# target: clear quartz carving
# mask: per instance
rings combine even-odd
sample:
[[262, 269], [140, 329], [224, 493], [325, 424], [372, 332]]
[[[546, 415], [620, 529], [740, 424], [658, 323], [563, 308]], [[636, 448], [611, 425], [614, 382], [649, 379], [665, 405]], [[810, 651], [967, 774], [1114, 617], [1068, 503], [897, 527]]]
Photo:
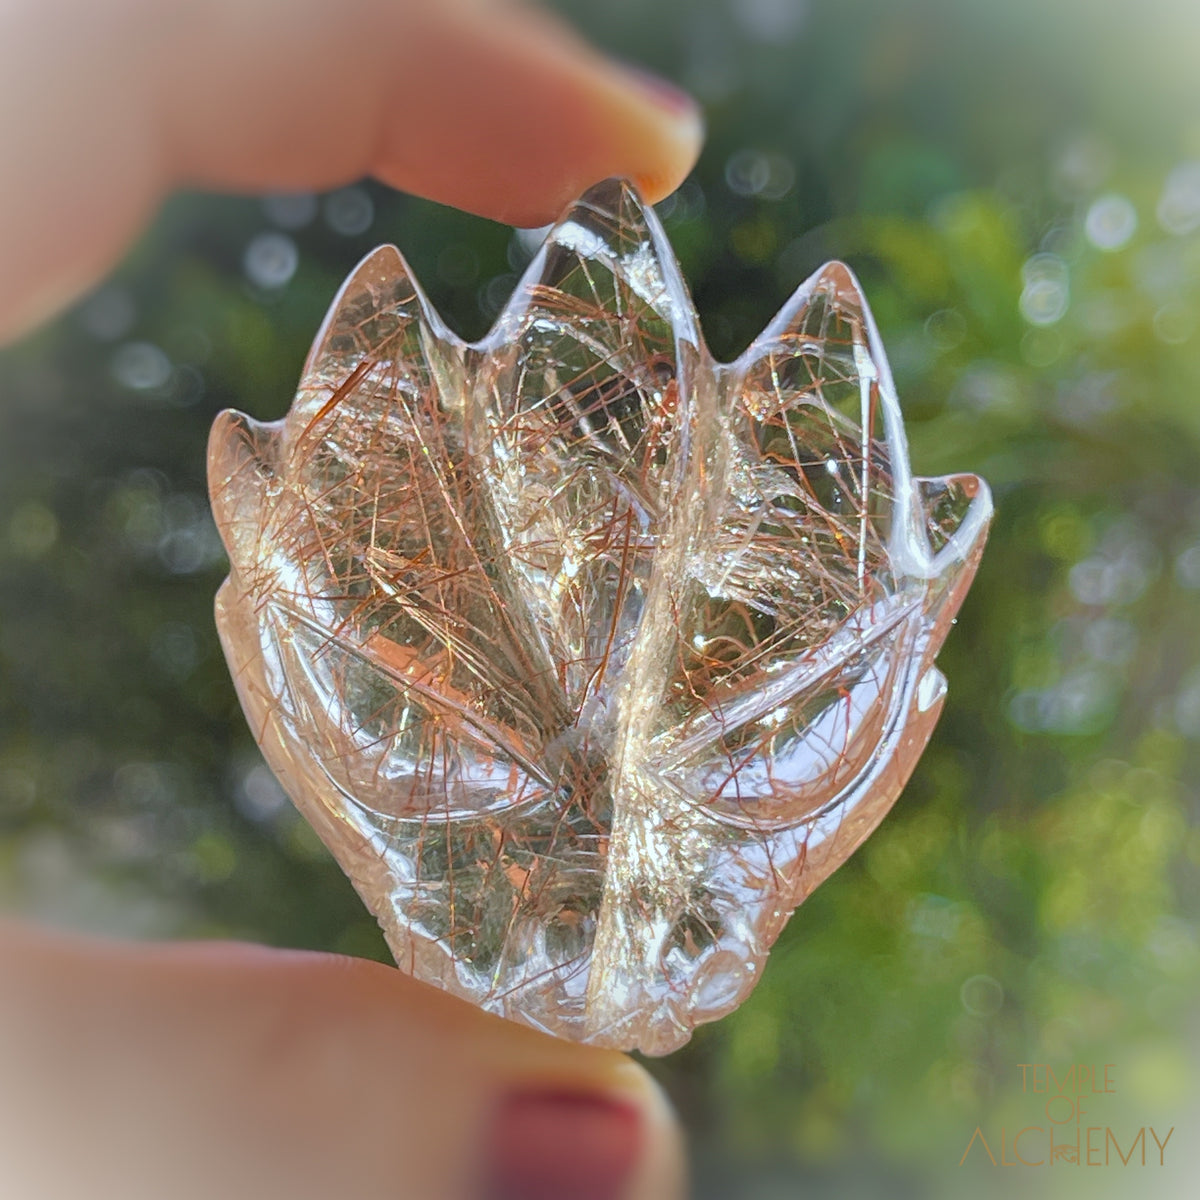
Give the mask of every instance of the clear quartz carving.
[[978, 477], [914, 478], [886, 358], [862, 293], [847, 267], [831, 262], [803, 284], [769, 327], [734, 364], [713, 362], [662, 228], [627, 183], [594, 187], [553, 229], [490, 335], [470, 346], [446, 330], [391, 245], [372, 252], [344, 284], [316, 340], [288, 417], [268, 425], [231, 411], [217, 417], [210, 443], [210, 493], [232, 568], [216, 599], [219, 629], [243, 707], [269, 763], [381, 923], [400, 968], [489, 1010], [567, 1038], [662, 1055], [746, 998], [790, 912], [868, 836], [893, 804], [935, 726], [946, 686], [933, 662], [978, 563], [992, 506]]

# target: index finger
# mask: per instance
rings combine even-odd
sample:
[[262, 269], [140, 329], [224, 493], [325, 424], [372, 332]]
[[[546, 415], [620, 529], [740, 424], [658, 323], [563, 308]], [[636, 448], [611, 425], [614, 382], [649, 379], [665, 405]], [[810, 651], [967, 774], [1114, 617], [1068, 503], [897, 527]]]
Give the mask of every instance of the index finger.
[[167, 189], [180, 185], [250, 191], [330, 187], [370, 173], [393, 186], [511, 224], [542, 225], [589, 184], [613, 174], [632, 178], [653, 202], [677, 187], [695, 160], [703, 132], [697, 108], [683, 93], [603, 60], [551, 16], [511, 0], [351, 0], [121, 0], [100, 6], [81, 0], [19, 0], [0, 9], [0, 342], [17, 335], [76, 296], [112, 265]]

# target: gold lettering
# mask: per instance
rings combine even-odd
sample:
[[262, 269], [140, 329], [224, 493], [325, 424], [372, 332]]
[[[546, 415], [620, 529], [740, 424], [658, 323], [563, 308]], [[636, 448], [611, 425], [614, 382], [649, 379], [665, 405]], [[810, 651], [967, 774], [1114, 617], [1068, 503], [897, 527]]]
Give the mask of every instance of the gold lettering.
[[1111, 1093], [1115, 1093], [1115, 1081], [1111, 1080], [1109, 1074], [1116, 1064], [1105, 1064], [1105, 1092]]
[[1079, 1126], [1076, 1125], [1077, 1136], [1074, 1144], [1068, 1143], [1055, 1143], [1053, 1126], [1050, 1127], [1050, 1155], [1051, 1165], [1055, 1165], [1061, 1161], [1078, 1165], [1079, 1161]]
[[1140, 1141], [1142, 1149], [1142, 1165], [1145, 1165], [1145, 1128], [1141, 1129], [1131, 1143], [1130, 1149], [1127, 1155], [1122, 1153], [1117, 1140], [1112, 1133], [1111, 1128], [1108, 1128], [1106, 1133], [1105, 1152], [1105, 1165], [1109, 1163], [1108, 1146], [1110, 1141], [1123, 1165], [1127, 1166]]
[[976, 1139], [980, 1140], [993, 1166], [997, 1165], [996, 1161], [984, 1136], [981, 1131], [981, 1127], [977, 1126], [976, 1129], [969, 1142], [960, 1161], [960, 1167], [964, 1164], [968, 1154]]
[[1098, 1158], [1094, 1162], [1092, 1156], [1093, 1150], [1099, 1155], [1100, 1146], [1093, 1146], [1092, 1139], [1092, 1134], [1101, 1132], [1100, 1127], [1088, 1127], [1087, 1131], [1086, 1146], [1086, 1165], [1090, 1166], [1095, 1165], [1097, 1166], [1102, 1165]]
[[[1164, 1141], [1160, 1141], [1157, 1134], [1151, 1126], [1151, 1133], [1160, 1151], [1160, 1166], [1164, 1165], [1164, 1155], [1166, 1146], [1170, 1139], [1174, 1131], [1174, 1126], [1169, 1130]], [[1144, 1160], [1144, 1141], [1143, 1143], [1143, 1162]], [[1144, 1128], [1142, 1132], [1144, 1139]]]
[[1007, 1159], [1006, 1129], [1003, 1126], [1002, 1129], [1002, 1146], [1001, 1165], [1007, 1166], [1014, 1165], [1018, 1164]]
[[1027, 1077], [1028, 1069], [1031, 1064], [1019, 1063], [1018, 1065], [1022, 1072], [1022, 1089], [1023, 1093], [1026, 1093], [1028, 1089], [1027, 1084]]

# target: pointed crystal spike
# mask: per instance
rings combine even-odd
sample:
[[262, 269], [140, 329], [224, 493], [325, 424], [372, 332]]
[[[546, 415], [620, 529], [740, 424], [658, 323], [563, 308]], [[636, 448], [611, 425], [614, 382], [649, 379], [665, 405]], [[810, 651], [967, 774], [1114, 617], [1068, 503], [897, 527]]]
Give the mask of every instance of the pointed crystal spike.
[[979, 564], [993, 511], [991, 493], [985, 481], [975, 475], [960, 474], [937, 478], [918, 478], [914, 481], [928, 549], [926, 610], [930, 628], [928, 657], [930, 661], [940, 647], [966, 595]]
[[[671, 687], [678, 704], [695, 710], [683, 718], [696, 737], [704, 725], [720, 730], [716, 752], [743, 724], [779, 707], [792, 691], [799, 699], [816, 651], [829, 644], [849, 621], [867, 641], [880, 622], [890, 628], [897, 605], [888, 599], [902, 589], [891, 553], [898, 512], [908, 504], [906, 471], [893, 465], [905, 457], [902, 423], [891, 392], [890, 375], [859, 286], [845, 265], [831, 262], [803, 283], [772, 323], [728, 371], [725, 392], [726, 423], [713, 454], [713, 468], [693, 509], [705, 518], [696, 525], [688, 562], [695, 584], [690, 604], [681, 605], [679, 668]], [[762, 687], [768, 663], [775, 677], [769, 688]], [[794, 686], [782, 681], [794, 673]]]
[[328, 311], [308, 356], [303, 374], [310, 385], [322, 380], [335, 386], [346, 377], [367, 357], [387, 353], [394, 357], [412, 357], [401, 350], [389, 350], [390, 346], [410, 329], [420, 313], [421, 303], [417, 288], [398, 249], [392, 245], [382, 245], [371, 252], [357, 265], [340, 288]]
[[277, 452], [279, 425], [260, 423], [241, 413], [226, 409], [218, 415], [210, 432], [208, 446], [208, 483], [214, 518], [223, 536], [233, 570], [244, 577], [250, 577], [263, 566], [261, 550], [269, 516], [267, 494], [273, 483]]
[[553, 227], [499, 320], [480, 371], [487, 437], [496, 469], [492, 492], [497, 516], [521, 594], [545, 632], [571, 712], [578, 716], [602, 694], [605, 677], [621, 670], [641, 615], [653, 564], [668, 524], [670, 502], [686, 471], [692, 413], [692, 367], [699, 343], [692, 307], [658, 221], [627, 183], [611, 180], [593, 188]]

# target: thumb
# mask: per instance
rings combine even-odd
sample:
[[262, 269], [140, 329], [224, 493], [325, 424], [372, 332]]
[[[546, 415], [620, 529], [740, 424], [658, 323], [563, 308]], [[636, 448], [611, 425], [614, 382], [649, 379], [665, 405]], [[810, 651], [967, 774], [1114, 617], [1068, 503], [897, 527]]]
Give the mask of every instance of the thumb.
[[[570, 1044], [492, 1017], [379, 964], [323, 955], [224, 944], [112, 945], [0, 926], [0, 1062], [0, 1193], [32, 1200], [252, 1197], [256, 1200], [402, 1200], [668, 1200], [682, 1193], [679, 1134], [663, 1097], [646, 1072], [622, 1054]], [[63, 1131], [70, 1130], [71, 1154], [59, 1152]]]

